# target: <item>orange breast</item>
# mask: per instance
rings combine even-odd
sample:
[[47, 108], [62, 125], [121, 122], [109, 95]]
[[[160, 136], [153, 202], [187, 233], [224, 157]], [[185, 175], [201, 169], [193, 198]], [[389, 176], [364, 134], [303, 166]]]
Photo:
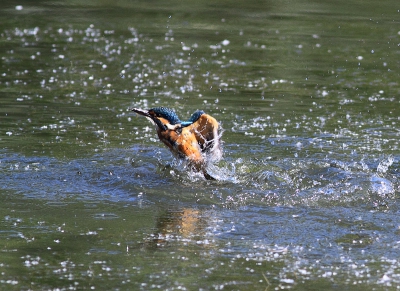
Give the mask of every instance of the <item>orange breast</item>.
[[[218, 123], [214, 118], [207, 114], [203, 114], [196, 122], [191, 125], [178, 130], [166, 130], [164, 131], [158, 130], [158, 135], [161, 141], [176, 155], [182, 158], [186, 158], [191, 161], [197, 170], [201, 169], [204, 163], [202, 152], [209, 150], [218, 142]], [[164, 119], [159, 118], [164, 124], [168, 121]]]

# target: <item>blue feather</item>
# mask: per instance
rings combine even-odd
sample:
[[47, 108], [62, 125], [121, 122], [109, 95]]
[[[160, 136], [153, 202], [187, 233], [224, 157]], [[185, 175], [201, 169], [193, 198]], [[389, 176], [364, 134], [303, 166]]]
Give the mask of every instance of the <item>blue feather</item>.
[[204, 111], [200, 110], [195, 111], [189, 119], [188, 121], [181, 121], [177, 115], [172, 109], [164, 107], [157, 107], [150, 109], [149, 112], [153, 111], [156, 116], [164, 118], [168, 120], [171, 125], [179, 124], [183, 127], [189, 126], [195, 122], [199, 119], [201, 115], [205, 113]]
[[155, 116], [161, 117], [166, 119], [171, 123], [169, 124], [173, 125], [181, 123], [181, 122], [179, 118], [175, 112], [172, 109], [164, 107], [156, 107], [151, 109], [148, 111], [152, 111], [157, 115]]
[[192, 115], [189, 120], [190, 121], [193, 123], [197, 121], [203, 113], [204, 114], [206, 113], [202, 110], [198, 110], [196, 111], [192, 114]]
[[185, 121], [181, 122], [181, 125], [184, 127], [188, 126], [192, 124], [198, 120], [202, 114], [206, 113], [205, 112], [201, 110], [197, 110], [197, 111], [193, 113], [191, 117], [190, 117], [188, 121]]

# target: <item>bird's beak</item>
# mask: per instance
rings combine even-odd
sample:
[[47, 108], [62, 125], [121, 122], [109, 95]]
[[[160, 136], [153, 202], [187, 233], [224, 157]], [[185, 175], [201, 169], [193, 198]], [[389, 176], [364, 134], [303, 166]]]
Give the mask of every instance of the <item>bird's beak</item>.
[[130, 108], [130, 111], [132, 111], [138, 114], [146, 117], [150, 117], [151, 118], [150, 114], [149, 114], [148, 110], [144, 110], [136, 108]]
[[164, 131], [168, 129], [162, 122], [160, 119], [155, 116], [151, 115], [148, 110], [144, 110], [136, 108], [131, 108], [130, 111], [132, 111], [138, 114], [146, 117], [151, 121], [157, 125], [160, 130]]

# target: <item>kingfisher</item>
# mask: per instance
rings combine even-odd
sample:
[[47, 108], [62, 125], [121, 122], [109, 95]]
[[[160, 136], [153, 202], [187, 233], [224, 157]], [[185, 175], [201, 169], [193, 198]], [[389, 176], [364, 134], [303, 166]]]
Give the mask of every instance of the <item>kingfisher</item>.
[[202, 171], [206, 179], [213, 179], [206, 171], [205, 167], [207, 159], [215, 161], [221, 158], [222, 153], [221, 151], [219, 131], [219, 124], [216, 119], [201, 110], [195, 111], [187, 121], [181, 121], [173, 109], [162, 107], [156, 107], [147, 110], [132, 108], [130, 110], [149, 119], [155, 124], [158, 137], [170, 150], [176, 157], [187, 160], [194, 171]]

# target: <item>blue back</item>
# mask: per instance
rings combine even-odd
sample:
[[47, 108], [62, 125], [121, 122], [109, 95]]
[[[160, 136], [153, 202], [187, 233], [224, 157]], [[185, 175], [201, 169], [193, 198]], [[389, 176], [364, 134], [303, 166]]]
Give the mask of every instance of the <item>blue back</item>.
[[184, 127], [191, 125], [199, 119], [201, 115], [205, 113], [204, 111], [200, 110], [195, 111], [189, 119], [188, 121], [181, 121], [175, 112], [175, 111], [169, 108], [163, 107], [157, 107], [150, 109], [148, 112], [153, 111], [157, 117], [161, 117], [167, 119], [171, 125], [180, 124]]
[[195, 111], [189, 119], [188, 121], [185, 121], [181, 123], [183, 127], [188, 126], [195, 122], [199, 119], [201, 115], [205, 113], [205, 112], [201, 110], [196, 110], [198, 111]]

